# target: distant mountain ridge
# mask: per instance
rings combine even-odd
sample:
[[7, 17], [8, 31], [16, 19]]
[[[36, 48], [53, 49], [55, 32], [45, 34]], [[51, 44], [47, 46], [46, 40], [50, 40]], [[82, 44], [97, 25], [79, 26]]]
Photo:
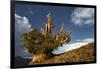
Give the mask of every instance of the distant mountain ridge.
[[27, 66], [28, 64], [31, 60], [32, 59], [27, 59], [20, 56], [16, 56], [18, 57], [15, 57], [15, 67], [18, 67]]

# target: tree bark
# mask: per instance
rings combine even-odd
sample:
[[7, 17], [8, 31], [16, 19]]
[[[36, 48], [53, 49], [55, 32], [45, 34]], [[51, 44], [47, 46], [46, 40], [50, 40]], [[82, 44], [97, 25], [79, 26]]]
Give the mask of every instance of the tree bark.
[[45, 60], [54, 56], [52, 53], [47, 53], [49, 54], [41, 54], [35, 55], [33, 56], [31, 61], [30, 61], [29, 65], [33, 64], [42, 63], [43, 61], [47, 61]]
[[44, 54], [37, 54], [39, 55], [34, 55], [32, 58], [31, 62], [29, 64], [41, 63], [42, 62], [46, 60], [47, 58], [48, 57]]

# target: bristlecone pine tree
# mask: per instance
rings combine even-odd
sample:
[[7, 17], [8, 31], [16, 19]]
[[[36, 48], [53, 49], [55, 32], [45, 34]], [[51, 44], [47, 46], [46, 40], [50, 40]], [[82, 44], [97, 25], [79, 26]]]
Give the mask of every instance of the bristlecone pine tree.
[[58, 32], [54, 35], [52, 35], [52, 28], [54, 27], [53, 24], [52, 19], [50, 11], [48, 15], [47, 14], [48, 21], [47, 19], [47, 24], [45, 24], [45, 26], [41, 28], [41, 31], [40, 31], [36, 29], [32, 29], [31, 31], [27, 32], [22, 35], [22, 39], [23, 43], [22, 46], [25, 50], [26, 51], [33, 54], [32, 60], [29, 64], [39, 63], [40, 62], [45, 61], [45, 60], [53, 55], [52, 52], [52, 51], [58, 47], [58, 46], [62, 46], [63, 43], [68, 42], [69, 42], [71, 38], [70, 37], [70, 33], [68, 32], [64, 32], [63, 28], [63, 24], [61, 27], [59, 31], [56, 31]]

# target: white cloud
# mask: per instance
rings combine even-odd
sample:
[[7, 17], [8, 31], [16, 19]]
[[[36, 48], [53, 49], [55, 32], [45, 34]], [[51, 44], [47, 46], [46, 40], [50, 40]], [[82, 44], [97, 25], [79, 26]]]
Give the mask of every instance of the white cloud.
[[25, 17], [20, 16], [17, 14], [15, 14], [15, 28], [16, 32], [18, 32], [23, 33], [28, 31], [31, 30], [31, 26], [28, 19], [26, 18], [28, 17], [23, 16]]
[[94, 24], [94, 8], [77, 8], [72, 12], [71, 17], [71, 21], [76, 25], [87, 25]]
[[79, 40], [78, 40], [74, 43], [69, 44], [65, 44], [61, 47], [58, 47], [57, 49], [53, 51], [54, 54], [58, 54], [70, 51], [71, 50], [79, 48], [88, 44], [89, 43], [94, 42], [94, 39], [92, 38], [85, 38], [87, 39]]
[[88, 39], [78, 40], [76, 41], [79, 42], [85, 42], [89, 43], [94, 42], [94, 39], [92, 38], [86, 38]]

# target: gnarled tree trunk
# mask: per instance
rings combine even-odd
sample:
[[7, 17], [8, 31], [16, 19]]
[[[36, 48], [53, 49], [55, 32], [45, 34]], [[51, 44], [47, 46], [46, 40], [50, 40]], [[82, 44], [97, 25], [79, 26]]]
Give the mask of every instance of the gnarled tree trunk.
[[54, 54], [50, 53], [46, 54], [41, 54], [35, 55], [33, 56], [31, 61], [30, 61], [29, 65], [40, 63], [44, 61], [49, 58], [54, 56]]

